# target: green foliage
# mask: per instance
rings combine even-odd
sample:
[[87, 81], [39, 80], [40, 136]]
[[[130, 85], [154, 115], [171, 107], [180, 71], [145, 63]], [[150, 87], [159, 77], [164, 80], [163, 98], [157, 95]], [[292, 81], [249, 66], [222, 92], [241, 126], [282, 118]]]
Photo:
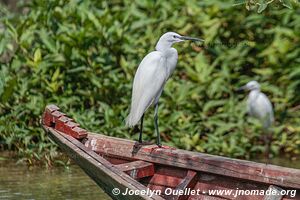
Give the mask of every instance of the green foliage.
[[287, 8], [292, 9], [295, 7], [299, 7], [299, 5], [300, 5], [298, 0], [235, 0], [234, 6], [235, 5], [240, 5], [244, 4], [247, 10], [255, 10], [259, 13], [263, 12], [268, 6], [268, 5], [272, 3], [275, 4], [275, 3]]
[[[234, 90], [249, 81], [255, 79], [262, 83], [262, 89], [271, 99], [275, 106], [276, 123], [273, 131], [272, 154], [276, 156], [282, 153], [292, 156], [300, 156], [300, 138], [300, 50], [299, 45], [300, 27], [299, 8], [290, 9], [269, 4], [266, 10], [260, 14], [248, 11], [242, 6], [234, 6], [234, 1], [205, 0], [155, 1], [140, 0], [132, 1], [55, 0], [47, 1], [33, 0], [28, 6], [28, 14], [12, 16], [8, 13], [1, 15], [0, 32], [0, 53], [1, 57], [0, 88], [0, 144], [3, 148], [15, 150], [30, 160], [45, 160], [49, 162], [56, 154], [56, 147], [49, 140], [40, 127], [39, 120], [45, 106], [50, 103], [56, 104], [88, 130], [119, 137], [137, 139], [137, 132], [123, 127], [130, 103], [133, 76], [141, 59], [152, 50], [161, 34], [167, 31], [175, 31], [185, 35], [197, 36], [205, 39], [205, 46], [188, 43], [174, 45], [179, 50], [179, 62], [174, 74], [167, 84], [161, 99], [159, 111], [160, 129], [164, 143], [186, 149], [234, 157], [249, 158], [262, 154], [264, 146], [260, 124], [256, 120], [246, 117], [245, 96], [236, 94]], [[154, 140], [153, 111], [149, 109], [145, 119], [144, 140]]]

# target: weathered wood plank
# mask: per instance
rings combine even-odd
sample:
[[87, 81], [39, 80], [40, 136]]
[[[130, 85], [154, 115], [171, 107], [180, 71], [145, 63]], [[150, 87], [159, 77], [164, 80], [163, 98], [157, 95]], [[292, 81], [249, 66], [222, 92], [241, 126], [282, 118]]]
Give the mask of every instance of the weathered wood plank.
[[257, 191], [265, 190], [268, 188], [260, 184], [254, 185], [251, 182], [250, 185], [247, 181], [241, 182], [236, 182], [236, 180], [232, 180], [224, 177], [216, 176], [216, 179], [212, 179], [209, 177], [205, 177], [206, 180], [203, 180], [203, 179], [198, 181], [194, 188], [194, 190], [199, 190], [201, 194], [207, 196], [211, 195], [211, 197], [217, 197], [229, 200], [262, 200], [264, 197], [258, 194], [246, 195], [243, 193], [244, 191], [259, 190]]
[[54, 105], [48, 105], [45, 110], [43, 114], [42, 123], [48, 127], [51, 127], [58, 131], [63, 132], [61, 133], [67, 134], [77, 139], [82, 139], [86, 137], [87, 135], [87, 131], [79, 127], [79, 124], [75, 123], [73, 119], [68, 117], [64, 113], [60, 112], [58, 107]]
[[[179, 190], [183, 191], [188, 188], [194, 188], [197, 182], [197, 172], [190, 170], [188, 170], [186, 177], [180, 182], [174, 190]], [[184, 200], [188, 199], [189, 196], [187, 195], [175, 195], [177, 196], [172, 196], [169, 198], [167, 199], [174, 200]]]
[[276, 185], [286, 187], [290, 187], [300, 189], [300, 170], [265, 164], [242, 160], [228, 158], [199, 153], [176, 149], [177, 150], [171, 149], [157, 148], [155, 146], [141, 146], [137, 147], [134, 142], [128, 140], [110, 137], [97, 134], [89, 134], [87, 142], [84, 145], [97, 152], [104, 155], [118, 157], [126, 159], [139, 160], [188, 169], [216, 174], [248, 180], [251, 180], [263, 183]]
[[[182, 179], [177, 177], [164, 174], [154, 174], [151, 178], [148, 184], [148, 188], [151, 185], [156, 186], [154, 185], [159, 185], [164, 186], [170, 188], [174, 188], [179, 184], [181, 183]], [[154, 188], [150, 188], [154, 190], [156, 189]]]
[[154, 175], [154, 166], [152, 163], [141, 161], [132, 161], [134, 162], [125, 163], [117, 165], [115, 165], [118, 169], [126, 173], [130, 176], [135, 179], [138, 179]]
[[[224, 198], [220, 197], [210, 196], [202, 194], [198, 194], [200, 195], [194, 195], [189, 197], [189, 200], [224, 200]], [[227, 198], [226, 200], [228, 200]]]
[[130, 190], [147, 190], [147, 188], [138, 182], [133, 179], [129, 176], [118, 169], [113, 165], [91, 150], [87, 149], [82, 143], [68, 135], [62, 134], [52, 128], [44, 126], [43, 127], [49, 134], [49, 135], [69, 156], [71, 158], [96, 182], [111, 198], [119, 200], [127, 199], [129, 200], [133, 199], [162, 200], [164, 199], [159, 196], [155, 195], [151, 197], [145, 196], [131, 195], [133, 196], [113, 195], [111, 189], [116, 188], [120, 189], [121, 193], [125, 191], [127, 187]]

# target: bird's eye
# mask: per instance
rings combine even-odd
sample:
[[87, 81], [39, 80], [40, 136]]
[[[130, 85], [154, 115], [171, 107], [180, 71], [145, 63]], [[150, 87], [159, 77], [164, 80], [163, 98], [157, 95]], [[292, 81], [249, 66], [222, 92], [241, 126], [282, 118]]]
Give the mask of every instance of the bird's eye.
[[175, 34], [173, 37], [174, 38], [176, 38]]

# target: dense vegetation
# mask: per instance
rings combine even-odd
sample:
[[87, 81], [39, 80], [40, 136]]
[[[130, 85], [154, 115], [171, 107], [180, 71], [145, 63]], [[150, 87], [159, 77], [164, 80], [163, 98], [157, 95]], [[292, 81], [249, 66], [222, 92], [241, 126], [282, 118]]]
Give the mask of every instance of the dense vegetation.
[[[124, 127], [124, 122], [130, 102], [132, 81], [136, 69], [143, 56], [154, 49], [155, 44], [162, 33], [172, 31], [185, 35], [204, 38], [205, 44], [184, 43], [175, 45], [179, 52], [179, 60], [176, 71], [166, 86], [160, 102], [159, 121], [163, 143], [190, 150], [242, 158], [249, 158], [263, 154], [264, 148], [259, 121], [246, 117], [245, 96], [234, 92], [236, 88], [251, 80], [260, 81], [263, 90], [270, 98], [275, 107], [276, 122], [273, 129], [272, 155], [277, 156], [282, 153], [294, 159], [300, 155], [300, 30], [299, 5], [290, 9], [278, 3], [268, 5], [263, 11], [248, 10], [242, 5], [233, 6], [234, 1], [204, 0], [155, 1], [139, 0], [135, 1], [57, 0], [46, 1], [34, 0], [23, 9], [23, 14], [11, 14], [1, 6], [0, 41], [0, 148], [14, 150], [30, 162], [37, 160], [51, 162], [57, 154], [56, 146], [49, 140], [40, 126], [39, 121], [45, 105], [53, 102], [74, 118], [86, 129], [112, 136], [137, 139], [137, 129], [132, 130]], [[145, 120], [144, 140], [154, 140], [153, 109], [148, 110]]]

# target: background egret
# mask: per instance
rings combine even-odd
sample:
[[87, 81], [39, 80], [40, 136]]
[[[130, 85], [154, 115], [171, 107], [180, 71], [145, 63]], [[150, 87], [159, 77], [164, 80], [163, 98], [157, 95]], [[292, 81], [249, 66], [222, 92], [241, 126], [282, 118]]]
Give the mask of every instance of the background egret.
[[[251, 81], [246, 84], [246, 85], [241, 87], [239, 90], [246, 90], [250, 91], [247, 101], [247, 110], [250, 116], [251, 116], [257, 119], [261, 122], [263, 129], [263, 130], [266, 134], [270, 129], [270, 128], [274, 121], [273, 107], [270, 101], [266, 95], [260, 91], [260, 84], [256, 81]], [[264, 139], [267, 144], [266, 155], [268, 158], [269, 154], [270, 144], [268, 135], [264, 135]]]
[[173, 72], [177, 64], [178, 54], [176, 49], [171, 47], [173, 44], [187, 40], [198, 41], [204, 41], [201, 39], [193, 38], [179, 35], [179, 34], [172, 32], [168, 32], [161, 36], [156, 46], [156, 51], [153, 51], [144, 57], [137, 70], [134, 79], [132, 93], [132, 97], [130, 113], [126, 120], [126, 125], [130, 127], [134, 126], [141, 120], [139, 139], [138, 141], [142, 144], [142, 140], [143, 120], [145, 111], [152, 105], [156, 106], [155, 107], [154, 122], [157, 136], [157, 145], [161, 146], [159, 129], [158, 128], [158, 102], [165, 84]]
[[265, 130], [269, 129], [272, 124], [274, 120], [274, 117], [272, 105], [270, 101], [266, 95], [260, 91], [260, 84], [256, 81], [250, 81], [244, 86], [239, 89], [240, 90], [249, 90], [250, 92], [247, 101], [247, 108], [249, 115], [253, 117], [259, 119], [262, 124], [262, 125]]

